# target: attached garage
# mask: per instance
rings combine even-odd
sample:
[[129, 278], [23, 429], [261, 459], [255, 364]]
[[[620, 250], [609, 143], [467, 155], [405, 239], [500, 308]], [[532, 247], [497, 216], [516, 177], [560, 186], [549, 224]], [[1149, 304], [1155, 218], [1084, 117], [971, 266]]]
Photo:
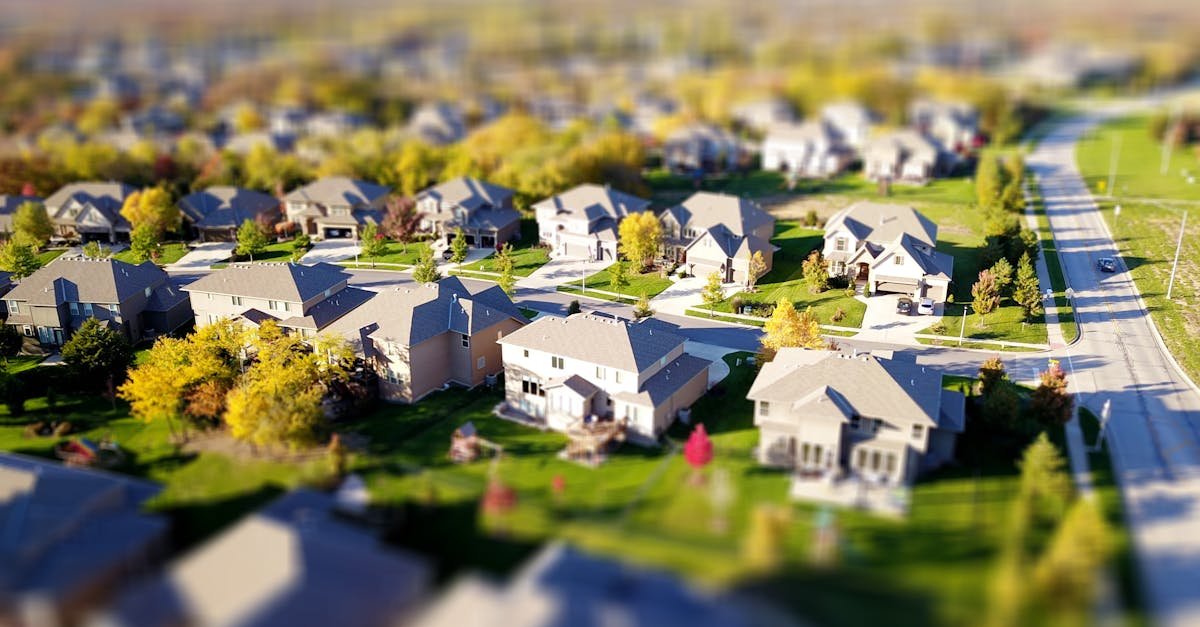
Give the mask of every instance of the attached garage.
[[916, 282], [911, 283], [890, 281], [882, 281], [876, 283], [874, 288], [873, 293], [896, 293], [905, 294], [911, 296], [915, 296], [919, 287]]

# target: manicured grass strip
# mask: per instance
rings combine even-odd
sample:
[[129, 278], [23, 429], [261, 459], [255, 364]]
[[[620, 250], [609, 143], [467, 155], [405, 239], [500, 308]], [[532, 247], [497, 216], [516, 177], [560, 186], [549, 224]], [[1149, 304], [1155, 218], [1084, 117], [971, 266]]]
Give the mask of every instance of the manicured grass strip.
[[39, 267], [44, 266], [52, 261], [66, 252], [66, 248], [53, 248], [51, 249], [47, 249], [37, 254], [36, 257]]
[[[514, 265], [514, 274], [520, 277], [527, 277], [549, 261], [549, 249], [540, 245], [539, 241], [536, 221], [530, 218], [524, 218], [521, 223], [521, 237], [519, 242], [513, 246], [511, 255]], [[495, 255], [459, 267], [464, 271], [496, 272], [494, 265]]]
[[1038, 183], [1031, 175], [1028, 180], [1033, 204], [1032, 208], [1037, 220], [1039, 237], [1054, 296], [1054, 303], [1060, 326], [1066, 342], [1072, 342], [1079, 336], [1079, 329], [1074, 317], [1073, 307], [1065, 295], [1067, 285], [1057, 250], [1056, 243]]
[[[161, 266], [171, 264], [176, 262], [188, 252], [186, 244], [179, 242], [169, 242], [161, 245], [159, 249], [160, 254], [157, 260], [157, 264]], [[133, 252], [128, 248], [113, 255], [113, 258], [128, 263], [135, 263]]]

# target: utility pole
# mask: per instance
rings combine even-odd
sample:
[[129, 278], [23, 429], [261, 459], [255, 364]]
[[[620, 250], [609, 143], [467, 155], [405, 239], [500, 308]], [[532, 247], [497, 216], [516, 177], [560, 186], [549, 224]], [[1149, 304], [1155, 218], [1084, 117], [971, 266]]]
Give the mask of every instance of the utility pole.
[[1116, 172], [1119, 159], [1121, 140], [1121, 134], [1114, 134], [1112, 150], [1110, 160], [1110, 169], [1107, 187], [1107, 197], [1113, 198], [1113, 189], [1115, 185]]
[[1180, 230], [1177, 242], [1177, 246], [1174, 257], [1166, 298], [1170, 300], [1176, 275], [1180, 253], [1185, 231], [1187, 215], [1187, 211], [1185, 210], [1182, 218]]

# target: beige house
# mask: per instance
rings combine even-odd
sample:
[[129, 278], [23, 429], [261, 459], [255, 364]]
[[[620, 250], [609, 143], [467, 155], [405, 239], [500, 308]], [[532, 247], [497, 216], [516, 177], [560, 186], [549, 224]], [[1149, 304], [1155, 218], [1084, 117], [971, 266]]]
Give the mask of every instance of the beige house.
[[421, 213], [421, 229], [445, 240], [447, 245], [455, 235], [457, 229], [462, 229], [468, 245], [483, 248], [492, 248], [500, 244], [520, 238], [520, 214], [513, 206], [513, 190], [468, 177], [459, 177], [428, 188], [416, 195], [417, 210]]
[[827, 178], [839, 174], [848, 167], [853, 157], [853, 150], [841, 142], [839, 135], [828, 123], [818, 120], [810, 120], [799, 124], [779, 124], [768, 127], [762, 146], [761, 153], [762, 170], [787, 172], [803, 178]]
[[933, 469], [953, 459], [956, 436], [964, 431], [965, 399], [961, 393], [942, 389], [942, 372], [922, 366], [874, 356], [787, 348], [762, 367], [747, 396], [754, 404], [754, 421], [761, 434], [756, 456], [761, 464], [797, 470], [800, 480], [834, 483], [849, 481], [871, 486], [909, 486], [920, 472]]
[[565, 430], [586, 420], [624, 420], [629, 437], [642, 442], [654, 442], [674, 421], [681, 410], [687, 409], [707, 391], [709, 361], [686, 353], [682, 337], [655, 327], [655, 322], [635, 322], [583, 313], [564, 318], [544, 317], [500, 339], [504, 364], [507, 409], [524, 415], [555, 430]]
[[916, 298], [931, 298], [937, 303], [944, 302], [949, 293], [949, 285], [952, 279], [954, 258], [950, 255], [936, 251], [938, 226], [910, 206], [860, 201], [837, 212], [826, 222], [823, 253], [831, 277], [845, 277], [853, 283], [865, 283], [871, 293], [900, 293]]
[[618, 230], [620, 222], [630, 214], [645, 212], [649, 207], [649, 201], [603, 186], [592, 184], [583, 184], [533, 205], [536, 216], [540, 241], [550, 247], [554, 255], [560, 257], [588, 259], [599, 261], [616, 261], [618, 253]]
[[964, 154], [972, 150], [979, 132], [978, 125], [978, 111], [970, 104], [963, 102], [952, 102], [921, 98], [913, 101], [908, 108], [908, 120], [911, 127], [931, 138], [938, 144], [945, 156], [953, 161], [957, 160]]
[[939, 166], [939, 148], [930, 138], [916, 130], [906, 129], [880, 135], [868, 141], [863, 150], [863, 173], [869, 180], [907, 183], [922, 185], [941, 173]]
[[364, 303], [329, 326], [327, 331], [344, 336], [359, 355], [374, 367], [380, 378], [380, 395], [387, 400], [413, 402], [451, 383], [471, 388], [502, 372], [501, 348], [497, 341], [525, 325], [526, 319], [503, 291], [493, 283], [448, 277], [436, 283], [396, 287], [375, 293]]
[[273, 196], [256, 191], [230, 186], [214, 186], [190, 194], [180, 199], [178, 206], [181, 212], [185, 232], [205, 242], [220, 241], [236, 241], [237, 230], [245, 221], [274, 223], [279, 217], [280, 201]]
[[55, 236], [66, 239], [80, 239], [84, 241], [101, 241], [111, 243], [128, 240], [131, 229], [129, 222], [120, 214], [126, 198], [136, 190], [128, 184], [112, 182], [82, 182], [69, 184], [61, 188], [45, 200], [44, 205], [55, 227]]
[[290, 263], [249, 263], [235, 264], [208, 274], [183, 288], [188, 293], [195, 316], [195, 327], [201, 327], [225, 319], [237, 319], [255, 326], [272, 319], [285, 329], [291, 329], [306, 337], [314, 336], [332, 323], [368, 300], [374, 292], [348, 286], [349, 272], [339, 266], [321, 263], [310, 266]]
[[387, 199], [391, 192], [388, 187], [345, 177], [325, 177], [290, 192], [284, 197], [285, 217], [304, 233], [316, 239], [345, 238], [356, 238], [364, 225], [381, 223], [385, 212]]
[[868, 141], [873, 126], [875, 122], [875, 117], [870, 110], [860, 103], [853, 101], [840, 101], [825, 105], [820, 111], [820, 119], [832, 129], [840, 142], [855, 152], [861, 151]]
[[743, 154], [743, 147], [739, 139], [729, 131], [709, 123], [694, 123], [682, 127], [674, 131], [664, 139], [662, 147], [664, 164], [670, 171], [687, 173], [700, 172], [715, 172], [729, 170], [737, 166]]
[[754, 202], [737, 196], [707, 192], [697, 192], [682, 203], [665, 210], [659, 217], [663, 225], [664, 256], [682, 265], [694, 276], [705, 277], [716, 271], [724, 282], [747, 283], [751, 258], [757, 252], [762, 252], [766, 266], [764, 273], [770, 271], [776, 246], [769, 242], [774, 235], [775, 219]]

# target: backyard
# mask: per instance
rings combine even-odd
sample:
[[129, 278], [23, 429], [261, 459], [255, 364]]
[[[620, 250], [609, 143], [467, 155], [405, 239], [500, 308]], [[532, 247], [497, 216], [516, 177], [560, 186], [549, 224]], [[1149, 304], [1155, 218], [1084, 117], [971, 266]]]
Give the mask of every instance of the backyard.
[[[1173, 355], [1193, 380], [1200, 380], [1200, 352], [1194, 351], [1195, 339], [1200, 333], [1200, 313], [1196, 306], [1200, 288], [1200, 189], [1189, 177], [1200, 176], [1200, 163], [1189, 145], [1171, 150], [1166, 174], [1161, 173], [1162, 146], [1149, 133], [1150, 117], [1138, 116], [1105, 123], [1078, 143], [1076, 156], [1078, 165], [1114, 238], [1122, 261], [1138, 287], [1155, 324]], [[1099, 190], [1102, 181], [1107, 181], [1114, 139], [1121, 137], [1116, 170], [1115, 198], [1106, 198]], [[1172, 298], [1168, 301], [1166, 294], [1184, 210], [1189, 212]], [[1120, 216], [1115, 215], [1114, 207], [1120, 204]]]

